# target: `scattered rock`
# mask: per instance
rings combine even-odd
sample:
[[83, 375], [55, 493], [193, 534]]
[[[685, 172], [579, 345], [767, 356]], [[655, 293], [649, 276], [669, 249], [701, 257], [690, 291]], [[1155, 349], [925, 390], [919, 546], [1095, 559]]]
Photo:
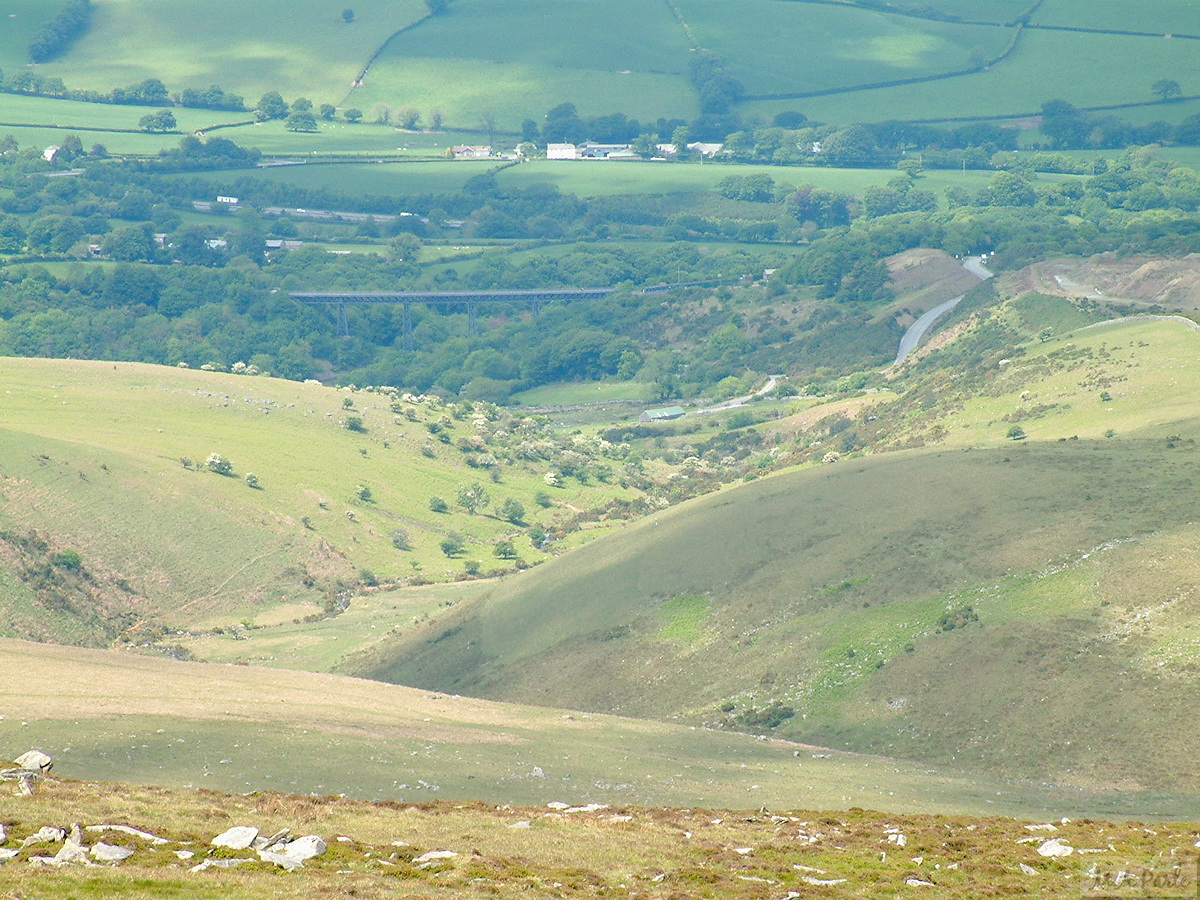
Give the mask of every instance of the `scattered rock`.
[[17, 849], [0, 849], [0, 863], [10, 860], [18, 855], [20, 851]]
[[818, 886], [829, 886], [844, 883], [847, 879], [842, 878], [834, 879], [823, 879], [812, 876], [801, 876], [801, 880], [808, 884]]
[[1038, 854], [1044, 857], [1065, 857], [1070, 855], [1074, 852], [1073, 848], [1063, 843], [1057, 837], [1046, 841], [1037, 848]]
[[547, 804], [547, 808], [560, 811], [563, 810], [567, 810], [570, 805], [559, 801], [554, 801]]
[[904, 882], [906, 886], [934, 886], [933, 882], [928, 881], [915, 877], [907, 877]]
[[1019, 868], [1022, 873], [1028, 876], [1035, 876], [1039, 874], [1038, 870], [1024, 863], [1020, 863]]
[[528, 820], [520, 820], [509, 825], [508, 827], [512, 829], [527, 829], [531, 827], [531, 822]]
[[33, 845], [43, 843], [55, 843], [64, 840], [67, 832], [63, 829], [51, 826], [44, 826], [37, 831], [24, 839], [21, 845], [21, 849]]
[[7, 833], [6, 826], [2, 823], [0, 823], [0, 844], [4, 844], [7, 840]]
[[546, 778], [544, 771], [540, 766], [535, 766], [531, 773], [531, 777], [542, 779]]
[[242, 864], [255, 862], [256, 860], [252, 858], [222, 859], [212, 858], [214, 859], [208, 859], [190, 869], [191, 872], [196, 872], [203, 871], [209, 868], [231, 868]]
[[188, 850], [176, 850], [175, 855], [181, 860], [188, 860], [194, 858], [195, 854], [194, 851]]
[[1051, 823], [1045, 823], [1041, 824], [1029, 824], [1025, 825], [1025, 828], [1030, 831], [1040, 831], [1055, 832], [1058, 830], [1057, 826]]
[[740, 848], [735, 848], [734, 852], [740, 855], [747, 855], [753, 852], [753, 848], [749, 847], [744, 847]]
[[413, 860], [413, 864], [422, 868], [431, 866], [458, 856], [458, 852], [446, 850], [433, 850], [419, 856]]
[[234, 826], [212, 839], [211, 845], [215, 847], [222, 847], [235, 850], [249, 849], [258, 835], [258, 828], [251, 826]]
[[571, 813], [578, 813], [580, 812], [587, 813], [599, 811], [607, 808], [607, 804], [602, 804], [593, 803], [582, 806], [570, 807], [566, 809], [566, 812]]
[[96, 862], [119, 863], [133, 855], [134, 851], [131, 849], [102, 842], [98, 842], [90, 848], [89, 853]]

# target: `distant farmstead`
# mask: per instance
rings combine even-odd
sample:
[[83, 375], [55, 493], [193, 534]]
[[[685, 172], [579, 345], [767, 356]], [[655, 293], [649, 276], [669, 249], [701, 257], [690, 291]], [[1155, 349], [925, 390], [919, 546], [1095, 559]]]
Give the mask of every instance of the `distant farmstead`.
[[666, 421], [682, 418], [685, 414], [685, 410], [679, 406], [670, 406], [668, 407], [645, 410], [639, 417], [639, 421], [646, 423]]
[[492, 147], [480, 145], [459, 145], [452, 148], [453, 157], [457, 159], [489, 159], [492, 155]]

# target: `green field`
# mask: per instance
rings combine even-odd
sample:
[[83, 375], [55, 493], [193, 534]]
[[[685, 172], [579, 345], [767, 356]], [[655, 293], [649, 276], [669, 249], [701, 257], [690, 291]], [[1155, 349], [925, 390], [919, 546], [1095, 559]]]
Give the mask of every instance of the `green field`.
[[[532, 160], [496, 173], [497, 183], [505, 187], [525, 188], [537, 184], [552, 184], [561, 191], [583, 197], [629, 194], [681, 194], [715, 190], [721, 181], [733, 175], [766, 174], [778, 183], [795, 186], [810, 185], [856, 194], [873, 185], [883, 185], [897, 176], [894, 169], [849, 169], [701, 163], [669, 163], [645, 161], [564, 161]], [[463, 160], [424, 160], [392, 163], [350, 163], [276, 167], [258, 170], [253, 177], [310, 188], [339, 188], [362, 193], [403, 195], [458, 190], [471, 178], [496, 168], [495, 162]], [[975, 191], [983, 187], [993, 175], [989, 172], [929, 171], [923, 173], [918, 186], [941, 194], [948, 186], [959, 185]], [[201, 174], [212, 181], [228, 180], [229, 175]], [[1060, 180], [1062, 176], [1046, 175], [1046, 180]]]
[[[685, 75], [689, 45], [666, 4], [650, 4], [634, 0], [588, 0], [568, 5], [542, 0], [511, 3], [504, 0], [458, 0], [446, 15], [429, 20], [391, 42], [372, 68], [364, 84], [348, 99], [365, 109], [375, 102], [441, 108], [453, 124], [472, 127], [486, 114], [494, 115], [503, 128], [516, 130], [524, 118], [536, 118], [556, 104], [575, 102], [584, 116], [620, 111], [640, 120], [695, 113], [695, 98]], [[636, 29], [612, 29], [613, 21], [637, 22]]]
[[[872, 121], [1034, 113], [1049, 99], [1061, 98], [1080, 106], [1153, 101], [1149, 85], [1161, 78], [1176, 78], [1195, 67], [1200, 55], [1200, 42], [1074, 33], [1027, 30], [1012, 56], [987, 71], [928, 84], [918, 84], [787, 101], [754, 101], [745, 107], [769, 115], [782, 110], [799, 109], [811, 118], [827, 122]], [[1154, 117], [1177, 121], [1188, 114], [1182, 105], [1156, 104]], [[1137, 74], [1115, 79], [1110, 76], [1113, 70]]]
[[[1189, 0], [1156, 0], [1156, 2], [1132, 5], [1118, 0], [1047, 0], [1038, 9], [1031, 21], [1035, 24], [1138, 31], [1143, 32], [1200, 34], [1200, 10]], [[1136, 14], [1130, 15], [1135, 8]]]
[[991, 59], [1003, 51], [1012, 35], [1008, 29], [927, 21], [858, 9], [763, 0], [739, 3], [733, 16], [730, 5], [719, 0], [680, 0], [677, 5], [702, 46], [730, 60], [730, 70], [750, 94], [804, 92], [968, 69], [973, 51]]
[[[340, 101], [367, 60], [390, 34], [426, 14], [425, 6], [417, 0], [366, 0], [354, 6], [356, 21], [346, 26], [341, 19], [341, 9], [305, 0], [298, 3], [266, 2], [250, 6], [230, 0], [198, 5], [176, 0], [118, 0], [97, 5], [89, 32], [64, 55], [40, 67], [43, 74], [61, 76], [69, 87], [107, 90], [158, 77], [172, 92], [216, 84], [241, 95], [251, 107], [263, 92], [277, 90], [289, 100], [306, 95], [316, 103]], [[3, 61], [8, 69], [26, 61], [12, 58]]]

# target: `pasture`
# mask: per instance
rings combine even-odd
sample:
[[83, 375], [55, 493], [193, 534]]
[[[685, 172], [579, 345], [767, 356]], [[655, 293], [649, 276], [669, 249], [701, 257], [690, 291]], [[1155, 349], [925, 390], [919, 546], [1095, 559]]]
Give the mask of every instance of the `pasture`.
[[316, 102], [337, 102], [349, 91], [351, 83], [378, 47], [395, 31], [410, 24], [428, 12], [421, 0], [365, 0], [354, 5], [355, 22], [343, 23], [340, 8], [305, 0], [294, 4], [271, 0], [250, 6], [230, 0], [198, 5], [176, 0], [148, 3], [141, 0], [114, 0], [96, 6], [91, 29], [64, 55], [40, 67], [45, 74], [61, 76], [69, 87], [105, 91], [157, 77], [173, 92], [216, 84], [243, 97], [251, 107], [265, 91], [277, 90], [289, 101], [303, 95]]
[[[1154, 38], [1027, 30], [1011, 57], [985, 71], [946, 80], [786, 101], [752, 101], [744, 108], [770, 116], [781, 110], [798, 109], [813, 119], [828, 122], [873, 121], [899, 119], [961, 118], [976, 115], [1015, 115], [1036, 113], [1045, 101], [1058, 98], [1083, 106], [1152, 101], [1151, 84], [1161, 78], [1180, 78], [1180, 73], [1192, 70], [1200, 58], [1200, 42]], [[1187, 115], [1179, 104], [1154, 105], [1154, 117], [1177, 121]], [[1112, 78], [1113, 71], [1129, 73], [1126, 77]]]
[[[634, 194], [691, 194], [714, 191], [721, 181], [731, 176], [766, 174], [778, 183], [798, 187], [805, 184], [859, 195], [868, 186], [885, 184], [897, 175], [896, 169], [844, 169], [828, 167], [792, 167], [720, 163], [586, 160], [572, 161], [534, 159], [496, 172], [497, 183], [503, 187], [523, 188], [538, 184], [552, 184], [563, 192], [585, 197]], [[497, 161], [453, 160], [416, 160], [399, 162], [352, 162], [263, 168], [252, 173], [253, 177], [311, 188], [338, 188], [358, 193], [404, 195], [459, 190], [471, 178], [497, 168]], [[929, 170], [923, 173], [917, 184], [940, 195], [950, 185], [959, 185], [973, 191], [984, 187], [994, 172]], [[217, 173], [202, 173], [198, 176], [219, 183], [230, 176]], [[1059, 180], [1062, 176], [1046, 175], [1046, 180]]]
[[1032, 17], [1032, 24], [1136, 31], [1163, 34], [1200, 34], [1200, 9], [1188, 0], [1158, 0], [1152, 3], [1141, 3], [1134, 5], [1116, 0], [1046, 0]]
[[[516, 131], [524, 118], [537, 118], [561, 102], [575, 102], [583, 116], [619, 112], [643, 120], [675, 115], [690, 116], [696, 112], [696, 102], [685, 73], [690, 46], [667, 6], [624, 0], [609, 2], [590, 0], [566, 6], [546, 0], [514, 4], [496, 0], [460, 0], [444, 16], [434, 17], [390, 42], [349, 100], [364, 109], [376, 102], [441, 108], [453, 125], [478, 128], [482, 116], [493, 115], [502, 129]], [[612, 29], [613, 20], [636, 24], [636, 28]]]
[[861, 9], [774, 0], [747, 0], [733, 8], [719, 0], [679, 0], [678, 7], [701, 46], [729, 60], [729, 72], [743, 83], [748, 94], [811, 91], [970, 69], [973, 53], [987, 59], [1000, 55], [1012, 36], [1009, 29], [928, 21]]

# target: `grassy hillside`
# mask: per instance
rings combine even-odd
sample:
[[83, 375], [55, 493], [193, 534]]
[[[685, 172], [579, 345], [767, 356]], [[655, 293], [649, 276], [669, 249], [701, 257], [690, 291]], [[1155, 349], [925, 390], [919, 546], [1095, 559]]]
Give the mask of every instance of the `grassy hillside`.
[[[140, 626], [194, 625], [214, 616], [252, 619], [282, 603], [297, 611], [287, 618], [318, 613], [364, 581], [406, 582], [451, 579], [475, 562], [484, 574], [544, 560], [524, 531], [536, 523], [553, 530], [583, 511], [616, 499], [636, 499], [639, 493], [612, 480], [562, 478], [543, 508], [533, 495], [544, 491], [557, 446], [534, 420], [504, 422], [489, 414], [380, 393], [351, 392], [267, 378], [129, 364], [13, 359], [0, 361], [0, 528], [6, 590], [4, 633], [91, 642], [141, 634]], [[457, 490], [477, 482], [489, 497], [473, 516], [456, 502]], [[527, 459], [495, 442], [500, 428], [509, 427], [513, 441], [541, 441]], [[206, 459], [215, 452], [233, 462], [228, 478], [206, 470]], [[439, 546], [453, 532], [461, 535], [463, 550], [450, 558]], [[510, 522], [494, 511], [506, 499], [523, 508]], [[493, 546], [512, 539], [517, 559], [496, 558]], [[576, 462], [601, 448], [570, 441]], [[73, 566], [54, 561], [66, 549], [81, 555]], [[435, 494], [448, 502], [446, 512], [430, 511]], [[259, 488], [247, 485], [247, 474], [258, 476]], [[395, 546], [402, 533], [408, 548]]]
[[[39, 645], [0, 639], [0, 695], [5, 711], [0, 723], [0, 744], [15, 754], [35, 745], [56, 758], [55, 772], [63, 776], [226, 791], [274, 790], [413, 802], [474, 799], [497, 803], [588, 803], [768, 807], [803, 804], [819, 807], [1041, 815], [1097, 811], [1134, 811], [1145, 798], [1064, 793], [1052, 788], [963, 778], [904, 763], [683, 726], [495, 703], [331, 675], [156, 660], [128, 653]], [[1187, 808], [1181, 799], [1158, 798], [1178, 815]]]
[[[764, 730], [816, 742], [1081, 784], [1197, 790], [1189, 761], [1197, 748], [1178, 722], [1193, 714], [1193, 564], [1195, 485], [1191, 472], [1197, 427], [1192, 380], [1180, 361], [1194, 355], [1199, 335], [1171, 322], [1105, 326], [1029, 347], [1024, 355], [955, 395], [953, 377], [870, 412], [897, 436], [946, 442], [948, 448], [864, 458], [778, 476], [686, 504], [530, 576], [520, 585], [504, 586], [425, 629], [377, 646], [356, 671], [387, 679], [489, 696]], [[1006, 436], [1018, 422], [1030, 438], [1019, 442]], [[1097, 706], [1113, 712], [1100, 720], [1090, 714]], [[802, 444], [813, 432], [797, 425]]]
[[[47, 822], [122, 822], [150, 831], [165, 842], [154, 846], [116, 831], [83, 833], [86, 845], [99, 840], [129, 846], [135, 854], [119, 867], [44, 869], [25, 864], [25, 858], [57, 849], [52, 845], [34, 845], [0, 871], [0, 883], [25, 899], [114, 894], [138, 900], [163, 896], [269, 898], [351, 895], [366, 898], [608, 897], [632, 892], [657, 900], [696, 896], [758, 900], [789, 895], [841, 898], [888, 897], [932, 889], [938, 897], [1019, 896], [1035, 889], [1038, 897], [1067, 898], [1113, 890], [1117, 874], [1158, 875], [1180, 896], [1195, 884], [1194, 870], [1175, 861], [1188, 859], [1196, 834], [1194, 824], [1078, 821], [1024, 823], [1010, 819], [882, 814], [863, 810], [835, 813], [785, 807], [746, 811], [620, 807], [566, 814], [545, 808], [428, 802], [419, 805], [369, 804], [342, 798], [260, 793], [250, 796], [131, 787], [123, 784], [69, 781], [48, 786], [38, 797], [16, 803], [8, 813], [12, 846]], [[289, 874], [262, 863], [188, 873], [206, 855], [251, 856], [206, 848], [213, 836], [234, 824], [254, 824], [265, 836], [285, 827], [296, 834], [319, 833], [330, 850]], [[1037, 853], [1049, 838], [1081, 853], [1055, 859]], [[417, 862], [430, 849], [456, 854], [432, 865]], [[181, 861], [178, 851], [195, 855]]]

